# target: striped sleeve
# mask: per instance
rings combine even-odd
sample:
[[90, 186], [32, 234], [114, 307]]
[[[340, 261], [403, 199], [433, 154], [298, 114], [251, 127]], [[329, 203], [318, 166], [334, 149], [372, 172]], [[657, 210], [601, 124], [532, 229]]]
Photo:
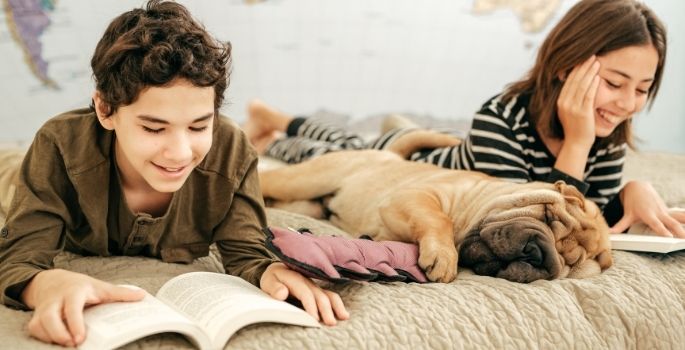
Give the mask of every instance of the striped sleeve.
[[556, 168], [552, 168], [548, 176], [545, 180], [545, 182], [552, 183], [559, 181], [563, 181], [567, 184], [572, 185], [577, 189], [584, 195], [586, 195], [590, 187], [588, 183], [578, 179]]
[[618, 146], [612, 145], [598, 150], [589, 157], [585, 174], [585, 181], [591, 186], [585, 196], [596, 203], [602, 208], [608, 204], [620, 191], [625, 157], [627, 147], [626, 143]]
[[515, 123], [514, 119], [522, 108], [516, 104], [517, 100], [513, 99], [506, 104], [502, 104], [497, 97], [486, 103], [474, 117], [470, 132], [462, 145], [459, 153], [460, 161], [464, 169], [480, 171], [493, 176], [517, 182], [527, 182], [531, 181], [524, 155], [524, 151], [512, 128]]

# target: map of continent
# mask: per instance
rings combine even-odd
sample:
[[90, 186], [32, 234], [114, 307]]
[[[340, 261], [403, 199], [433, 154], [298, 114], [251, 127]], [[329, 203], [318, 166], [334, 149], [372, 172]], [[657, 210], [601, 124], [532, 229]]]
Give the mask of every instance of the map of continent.
[[542, 31], [553, 17], [559, 7], [561, 0], [475, 0], [473, 7], [473, 14], [488, 14], [498, 9], [510, 9], [516, 14], [520, 21], [524, 32], [530, 33], [534, 33]]
[[56, 87], [57, 85], [48, 75], [48, 62], [42, 57], [42, 46], [40, 38], [44, 31], [51, 24], [49, 14], [54, 10], [55, 0], [3, 0], [3, 7], [6, 17], [6, 21], [13, 39], [17, 43], [24, 53], [25, 60], [31, 71], [45, 86]]
[[[0, 0], [3, 4], [7, 26], [15, 43], [20, 47], [23, 53], [25, 62], [34, 76], [45, 86], [51, 88], [58, 88], [57, 82], [49, 76], [48, 71], [49, 62], [43, 56], [41, 36], [51, 24], [50, 14], [55, 10], [56, 0]], [[522, 30], [527, 33], [534, 33], [542, 31], [554, 16], [560, 5], [561, 0], [474, 0], [472, 12], [477, 15], [487, 15], [499, 9], [507, 9], [513, 11], [521, 23]], [[244, 0], [248, 4], [261, 1]]]

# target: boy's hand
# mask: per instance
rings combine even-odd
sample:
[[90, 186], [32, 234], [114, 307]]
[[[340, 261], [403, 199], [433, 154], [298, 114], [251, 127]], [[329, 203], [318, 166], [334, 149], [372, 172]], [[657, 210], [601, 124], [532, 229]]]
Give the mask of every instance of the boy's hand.
[[85, 340], [86, 334], [83, 312], [85, 306], [118, 301], [139, 301], [146, 295], [144, 291], [113, 285], [82, 274], [59, 269], [55, 269], [39, 272], [22, 292], [22, 301], [35, 312], [28, 324], [28, 330], [30, 335], [42, 341], [71, 347], [79, 345]]
[[276, 299], [280, 300], [284, 300], [290, 295], [300, 300], [306, 312], [319, 321], [323, 320], [323, 323], [330, 326], [336, 325], [337, 319], [344, 320], [349, 318], [349, 314], [345, 308], [340, 296], [334, 292], [322, 289], [316, 285], [309, 279], [303, 276], [299, 273], [290, 269], [281, 263], [273, 263], [266, 269], [261, 278], [260, 283], [261, 289]]

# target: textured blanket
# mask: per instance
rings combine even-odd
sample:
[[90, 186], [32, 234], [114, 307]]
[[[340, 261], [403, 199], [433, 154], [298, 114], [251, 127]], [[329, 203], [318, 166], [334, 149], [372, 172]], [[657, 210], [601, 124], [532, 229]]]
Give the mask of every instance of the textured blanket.
[[[580, 280], [565, 279], [521, 284], [495, 278], [479, 276], [461, 268], [457, 280], [450, 284], [354, 283], [330, 287], [340, 293], [352, 317], [335, 327], [313, 329], [271, 324], [257, 324], [241, 329], [229, 342], [226, 348], [247, 349], [364, 349], [395, 348], [418, 349], [467, 348], [644, 349], [682, 348], [685, 343], [685, 251], [667, 255], [634, 253], [614, 251], [614, 266], [595, 278]], [[199, 259], [190, 265], [166, 264], [153, 259], [128, 257], [105, 258], [85, 257], [64, 253], [55, 260], [57, 266], [85, 273], [107, 281], [138, 285], [153, 293], [168, 279], [178, 274], [198, 270], [221, 272], [222, 267], [214, 250], [209, 257]], [[685, 206], [685, 156], [659, 154], [631, 155], [626, 166], [626, 177], [652, 180], [670, 206]], [[25, 349], [53, 348], [28, 337], [25, 327], [31, 313], [0, 307], [0, 348]], [[269, 224], [274, 226], [307, 227], [316, 232], [342, 235], [346, 234], [328, 224], [295, 214], [269, 209]], [[173, 334], [161, 334], [127, 345], [127, 349], [193, 349], [183, 337]]]

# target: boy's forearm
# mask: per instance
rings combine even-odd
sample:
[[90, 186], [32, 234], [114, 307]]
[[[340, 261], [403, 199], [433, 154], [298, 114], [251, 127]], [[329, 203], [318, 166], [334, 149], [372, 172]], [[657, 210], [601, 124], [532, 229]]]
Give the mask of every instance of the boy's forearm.
[[28, 282], [24, 284], [24, 288], [20, 294], [20, 300], [27, 308], [31, 309], [35, 309], [36, 303], [36, 298], [35, 298], [37, 286], [38, 286], [39, 282], [38, 280], [44, 275], [45, 269], [35, 274]]
[[217, 246], [221, 255], [224, 268], [227, 274], [235, 275], [244, 279], [254, 285], [259, 287], [259, 282], [262, 275], [268, 266], [279, 260], [271, 255], [263, 245], [257, 245], [247, 242], [225, 241], [217, 241]]
[[36, 268], [24, 267], [14, 267], [2, 266], [0, 269], [0, 291], [2, 291], [1, 301], [4, 305], [15, 308], [25, 310], [29, 310], [33, 304], [26, 301], [25, 296], [28, 287], [33, 281], [35, 276], [44, 270]]
[[23, 309], [29, 308], [22, 299], [22, 294], [27, 286], [38, 273], [52, 268], [55, 255], [61, 250], [59, 246], [61, 225], [23, 234], [15, 233], [22, 230], [14, 227], [29, 227], [30, 216], [22, 216], [20, 220], [15, 220], [13, 225], [6, 226], [10, 234], [0, 241], [0, 290], [2, 294], [0, 298], [3, 304], [16, 308]]

